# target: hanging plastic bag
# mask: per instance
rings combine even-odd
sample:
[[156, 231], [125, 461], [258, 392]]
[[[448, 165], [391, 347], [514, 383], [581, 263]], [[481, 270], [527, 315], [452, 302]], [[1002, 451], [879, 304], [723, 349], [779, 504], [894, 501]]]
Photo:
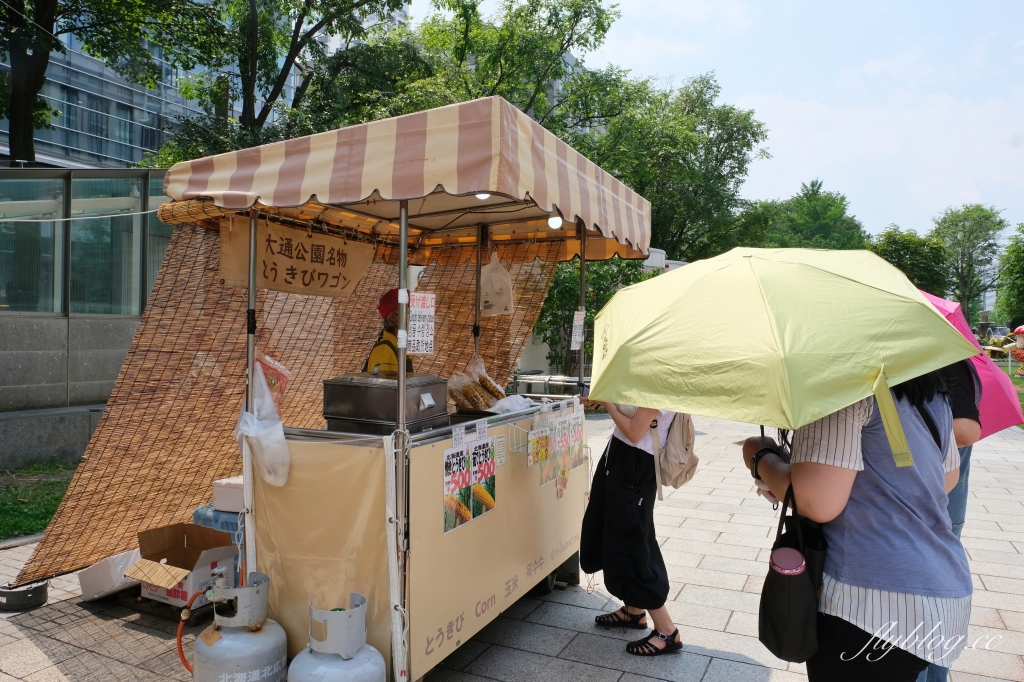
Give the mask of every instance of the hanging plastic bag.
[[497, 255], [497, 250], [492, 250], [489, 263], [481, 268], [480, 282], [481, 292], [481, 317], [487, 317], [513, 313], [513, 295], [512, 278], [509, 272], [502, 267]]
[[243, 455], [248, 451], [253, 463], [253, 468], [267, 483], [277, 486], [283, 486], [288, 478], [290, 463], [290, 454], [273, 396], [263, 371], [262, 363], [257, 362], [253, 369], [254, 379], [253, 392], [254, 414], [243, 409], [235, 430], [235, 435]]

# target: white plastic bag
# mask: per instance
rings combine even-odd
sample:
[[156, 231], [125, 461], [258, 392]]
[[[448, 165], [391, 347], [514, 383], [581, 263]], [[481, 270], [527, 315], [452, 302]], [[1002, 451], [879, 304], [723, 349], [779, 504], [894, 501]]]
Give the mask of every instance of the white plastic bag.
[[503, 414], [524, 410], [537, 404], [534, 401], [521, 395], [514, 394], [496, 402], [490, 409], [491, 412]]
[[480, 284], [481, 288], [481, 317], [487, 317], [513, 313], [513, 297], [512, 278], [509, 272], [502, 267], [498, 258], [496, 250], [492, 250], [489, 263], [481, 268]]
[[277, 486], [283, 486], [287, 480], [290, 464], [290, 456], [283, 429], [272, 395], [261, 366], [258, 362], [254, 368], [254, 383], [253, 398], [255, 414], [247, 412], [243, 409], [235, 430], [235, 436], [244, 455], [248, 448], [253, 463], [253, 467], [267, 483]]

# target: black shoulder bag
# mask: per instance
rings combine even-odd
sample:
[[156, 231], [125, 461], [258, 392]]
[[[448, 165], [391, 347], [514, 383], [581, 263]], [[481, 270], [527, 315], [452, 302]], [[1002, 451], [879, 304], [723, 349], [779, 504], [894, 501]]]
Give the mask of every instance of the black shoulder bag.
[[[817, 650], [816, 630], [818, 607], [818, 590], [820, 586], [827, 544], [818, 527], [799, 515], [791, 485], [786, 493], [777, 533], [770, 560], [770, 567], [762, 591], [759, 610], [759, 640], [779, 659], [799, 663], [807, 661]], [[791, 505], [793, 516], [786, 516]]]

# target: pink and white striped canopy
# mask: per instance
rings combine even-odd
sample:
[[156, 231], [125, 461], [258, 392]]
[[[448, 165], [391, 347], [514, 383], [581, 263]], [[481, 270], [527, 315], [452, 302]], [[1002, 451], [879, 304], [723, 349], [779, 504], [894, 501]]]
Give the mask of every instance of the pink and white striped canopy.
[[650, 246], [651, 203], [577, 152], [503, 98], [491, 97], [177, 164], [166, 173], [163, 192], [176, 202], [206, 197], [222, 208], [245, 209], [256, 203], [270, 207], [293, 207], [312, 204], [343, 206], [368, 217], [394, 222], [398, 214], [398, 200], [410, 200], [410, 224], [429, 231], [542, 217], [557, 211], [568, 222], [582, 221], [587, 227], [645, 254]]

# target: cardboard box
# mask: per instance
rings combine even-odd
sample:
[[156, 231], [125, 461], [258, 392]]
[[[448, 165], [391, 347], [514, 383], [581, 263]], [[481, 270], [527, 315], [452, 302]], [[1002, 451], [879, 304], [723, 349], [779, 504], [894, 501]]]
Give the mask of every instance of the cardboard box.
[[244, 507], [243, 476], [217, 480], [213, 482], [212, 504], [214, 509], [218, 511], [239, 513], [243, 511]]
[[83, 570], [78, 573], [83, 600], [90, 601], [109, 595], [134, 585], [138, 585], [140, 581], [124, 576], [125, 572], [141, 558], [139, 549], [134, 549], [105, 559]]
[[[230, 534], [196, 525], [183, 523], [143, 531], [138, 534], [141, 558], [124, 573], [126, 577], [138, 580], [142, 583], [141, 596], [176, 606], [185, 606], [191, 595], [212, 586], [215, 579], [213, 570], [220, 566], [228, 568], [226, 575], [229, 585], [234, 586], [233, 573], [233, 560], [237, 551]], [[193, 604], [194, 609], [209, 602], [203, 594]]]

